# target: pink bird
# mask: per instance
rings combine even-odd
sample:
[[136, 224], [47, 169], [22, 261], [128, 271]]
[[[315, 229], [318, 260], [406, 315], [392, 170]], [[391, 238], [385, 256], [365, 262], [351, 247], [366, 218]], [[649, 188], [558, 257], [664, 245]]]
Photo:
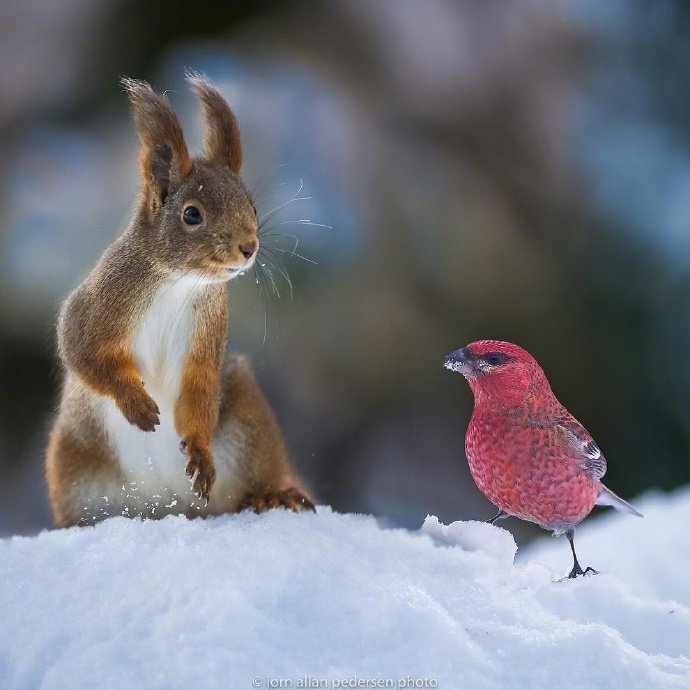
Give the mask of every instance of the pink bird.
[[605, 457], [590, 435], [556, 398], [542, 369], [533, 357], [521, 347], [503, 341], [485, 340], [474, 342], [446, 356], [444, 366], [465, 376], [474, 395], [475, 405], [466, 435], [465, 448], [472, 477], [480, 490], [499, 510], [490, 523], [512, 516], [533, 522], [557, 535], [566, 534], [571, 546], [574, 563], [569, 578], [596, 571], [592, 568], [581, 569], [575, 552], [574, 541], [575, 527], [590, 513], [595, 504], [612, 506], [621, 511], [642, 517], [638, 511], [603, 485], [601, 480], [607, 469]]

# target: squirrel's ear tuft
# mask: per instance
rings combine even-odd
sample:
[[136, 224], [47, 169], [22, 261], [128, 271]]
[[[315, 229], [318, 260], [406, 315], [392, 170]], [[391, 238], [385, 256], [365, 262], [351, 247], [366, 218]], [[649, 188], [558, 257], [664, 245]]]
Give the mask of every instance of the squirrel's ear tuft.
[[140, 154], [145, 197], [150, 209], [153, 213], [165, 202], [171, 183], [180, 182], [191, 170], [192, 165], [179, 121], [166, 97], [155, 92], [147, 82], [123, 77], [121, 82], [130, 99], [132, 115], [141, 144]]
[[242, 163], [242, 154], [239, 125], [236, 117], [226, 101], [220, 93], [209, 81], [204, 75], [194, 72], [188, 72], [186, 76], [187, 81], [201, 102], [204, 115], [206, 120], [207, 128], [204, 144], [205, 155], [211, 160], [227, 164], [234, 173], [239, 173]]

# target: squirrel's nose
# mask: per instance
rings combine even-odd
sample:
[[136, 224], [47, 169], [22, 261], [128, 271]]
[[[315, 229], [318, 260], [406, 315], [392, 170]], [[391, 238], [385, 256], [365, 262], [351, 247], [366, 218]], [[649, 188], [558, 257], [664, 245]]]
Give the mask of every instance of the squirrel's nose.
[[257, 250], [258, 244], [256, 240], [251, 240], [247, 242], [240, 245], [239, 248], [241, 252], [247, 260], [251, 258]]

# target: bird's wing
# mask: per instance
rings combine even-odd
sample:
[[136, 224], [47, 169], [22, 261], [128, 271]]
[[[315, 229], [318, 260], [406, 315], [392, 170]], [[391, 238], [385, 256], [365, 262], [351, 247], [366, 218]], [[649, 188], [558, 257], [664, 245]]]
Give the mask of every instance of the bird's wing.
[[582, 467], [595, 479], [600, 479], [605, 475], [607, 468], [606, 459], [598, 446], [586, 429], [574, 418], [568, 413], [564, 411], [566, 413], [559, 416], [556, 421], [556, 426], [562, 430], [569, 442], [582, 457]]
[[607, 468], [606, 459], [598, 446], [586, 429], [563, 407], [552, 417], [545, 419], [530, 418], [530, 425], [545, 429], [549, 429], [562, 435], [575, 456], [579, 459], [581, 468], [594, 479], [600, 479], [605, 475]]

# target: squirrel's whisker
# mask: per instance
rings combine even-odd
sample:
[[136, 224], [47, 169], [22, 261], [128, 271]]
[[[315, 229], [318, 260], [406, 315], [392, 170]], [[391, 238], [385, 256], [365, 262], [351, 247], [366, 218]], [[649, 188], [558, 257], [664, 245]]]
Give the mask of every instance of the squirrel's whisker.
[[277, 246], [273, 246], [269, 248], [275, 251], [279, 251], [279, 252], [288, 254], [289, 256], [293, 256], [306, 262], [314, 265], [318, 265], [318, 262], [302, 255], [298, 253], [293, 250], [288, 250]]
[[334, 227], [326, 224], [318, 223], [314, 222], [308, 219], [298, 219], [296, 220], [284, 221], [277, 223], [276, 227], [284, 225], [296, 224], [309, 226], [316, 227], [320, 227], [326, 229], [332, 229]]
[[312, 198], [300, 196], [303, 189], [303, 182], [300, 178], [299, 186], [297, 190], [290, 199], [279, 205], [267, 213], [259, 219], [259, 230], [267, 223], [277, 216], [284, 208], [293, 203], [299, 201], [309, 200]]

